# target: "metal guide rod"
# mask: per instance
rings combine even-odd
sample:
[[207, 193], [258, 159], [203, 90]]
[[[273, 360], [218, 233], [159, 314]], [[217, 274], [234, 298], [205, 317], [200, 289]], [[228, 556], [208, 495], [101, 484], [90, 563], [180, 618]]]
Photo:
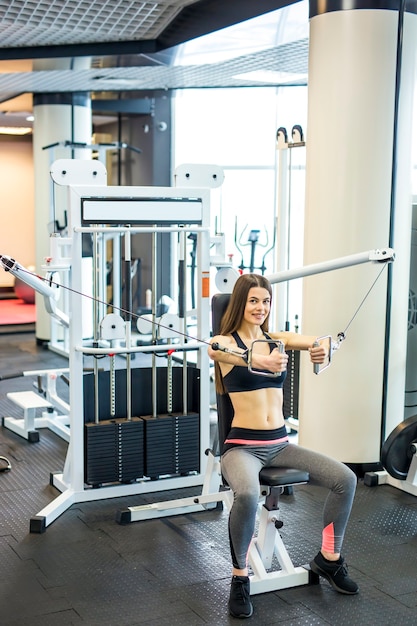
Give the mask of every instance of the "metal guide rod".
[[[157, 234], [154, 230], [152, 233], [152, 305], [152, 343], [154, 347], [157, 342], [156, 305], [157, 307]], [[152, 353], [152, 416], [157, 418], [157, 381], [156, 358], [156, 354], [154, 350]]]
[[113, 260], [112, 267], [112, 298], [113, 310], [117, 311], [121, 304], [122, 286], [121, 281], [120, 261], [116, 263], [116, 259], [121, 260], [121, 242], [122, 234], [117, 234], [116, 236], [108, 235], [107, 233], [103, 235], [106, 241], [110, 239], [112, 247], [112, 256]]
[[[99, 279], [99, 269], [100, 257], [99, 250], [98, 233], [94, 233], [93, 238], [93, 292], [94, 296], [93, 309], [93, 345], [98, 347], [99, 302], [99, 295], [98, 291]], [[98, 379], [99, 371], [98, 360], [94, 359], [93, 367], [94, 373], [94, 407], [95, 423], [99, 424], [99, 396]]]
[[[125, 330], [126, 336], [125, 340], [126, 346], [130, 348], [131, 342], [131, 331], [132, 309], [133, 304], [131, 284], [131, 234], [129, 228], [125, 233], [125, 273], [126, 295], [126, 304], [127, 308]], [[126, 392], [127, 414], [127, 420], [131, 422], [132, 416], [132, 404], [131, 381], [131, 352], [126, 352]]]
[[[170, 350], [167, 354], [167, 412], [169, 415], [172, 414], [173, 408], [173, 383], [172, 376], [173, 378], [172, 365], [172, 354]], [[167, 340], [168, 345], [171, 345], [171, 339]]]
[[[187, 281], [186, 262], [186, 244], [185, 233], [183, 230], [179, 235], [179, 316], [183, 321], [183, 332], [185, 336], [185, 341], [187, 341], [187, 290], [186, 285]], [[187, 369], [187, 357], [185, 352], [183, 355], [183, 375], [182, 379], [183, 397], [183, 414], [187, 416], [188, 408], [188, 404], [187, 400], [188, 392]]]

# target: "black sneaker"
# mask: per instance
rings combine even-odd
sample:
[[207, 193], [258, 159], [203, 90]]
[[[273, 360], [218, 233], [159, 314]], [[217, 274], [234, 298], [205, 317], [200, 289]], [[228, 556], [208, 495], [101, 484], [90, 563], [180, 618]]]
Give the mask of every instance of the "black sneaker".
[[253, 612], [253, 607], [250, 598], [250, 582], [248, 576], [233, 576], [231, 584], [229, 603], [229, 611], [232, 616], [238, 618], [248, 618], [252, 616]]
[[347, 568], [342, 557], [340, 557], [337, 561], [333, 562], [326, 560], [320, 552], [319, 552], [310, 564], [311, 570], [315, 573], [325, 578], [336, 591], [345, 594], [356, 594], [359, 590], [358, 585], [349, 577]]

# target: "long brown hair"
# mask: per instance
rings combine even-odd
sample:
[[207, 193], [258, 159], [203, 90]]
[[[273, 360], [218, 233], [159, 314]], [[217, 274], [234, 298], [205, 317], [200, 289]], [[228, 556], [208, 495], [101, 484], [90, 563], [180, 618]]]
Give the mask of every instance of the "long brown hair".
[[[241, 275], [236, 282], [227, 307], [220, 324], [219, 335], [228, 335], [236, 331], [240, 328], [244, 315], [245, 308], [247, 301], [250, 289], [258, 287], [267, 289], [272, 303], [272, 288], [268, 279], [261, 275], [251, 273]], [[219, 364], [215, 361], [215, 382], [216, 392], [222, 394], [226, 393]], [[262, 331], [267, 332], [269, 327], [269, 313], [261, 326]]]

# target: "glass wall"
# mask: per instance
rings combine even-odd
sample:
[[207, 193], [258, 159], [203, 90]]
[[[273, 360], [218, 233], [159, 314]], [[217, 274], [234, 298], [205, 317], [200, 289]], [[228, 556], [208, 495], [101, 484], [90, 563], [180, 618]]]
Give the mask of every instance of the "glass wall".
[[[174, 113], [173, 163], [175, 167], [186, 163], [213, 164], [223, 167], [225, 180], [221, 188], [212, 192], [212, 233], [224, 233], [226, 262], [229, 258], [236, 269], [268, 274], [274, 273], [279, 265], [277, 186], [279, 161], [276, 140], [277, 128], [286, 127], [291, 142], [291, 129], [298, 124], [305, 130], [307, 113], [306, 75], [303, 86], [229, 88], [215, 89], [188, 89], [175, 92]], [[196, 65], [217, 62], [281, 45], [308, 37], [308, 2], [301, 2], [249, 21], [195, 40], [181, 46], [175, 60], [176, 64]], [[303, 187], [305, 171], [298, 161], [296, 177], [286, 176], [286, 184], [293, 182], [293, 204], [303, 204], [292, 212], [299, 231], [291, 247], [291, 259], [284, 259], [293, 266], [301, 264], [303, 243], [302, 224], [304, 205]], [[289, 82], [293, 76], [280, 74], [282, 83]], [[258, 78], [265, 83], [265, 72]], [[300, 309], [298, 298], [294, 308]]]
[[[233, 266], [242, 270], [270, 274], [276, 271], [279, 251], [276, 246], [277, 232], [277, 204], [278, 156], [276, 136], [278, 127], [286, 127], [291, 142], [291, 130], [296, 123], [304, 129], [306, 125], [307, 87], [245, 88], [214, 90], [184, 90], [176, 93], [174, 107], [175, 130], [173, 163], [177, 166], [186, 163], [213, 164], [221, 166], [225, 172], [225, 181], [222, 187], [213, 194], [212, 211], [212, 233], [225, 233], [225, 254], [231, 257]], [[297, 232], [293, 230], [290, 266], [299, 266], [302, 262], [303, 234], [304, 179], [305, 173], [304, 164], [291, 158], [295, 172], [287, 180], [291, 188], [291, 203], [293, 220], [297, 225]], [[293, 320], [296, 314], [295, 310], [289, 315]], [[301, 304], [297, 301], [295, 307], [298, 311]]]

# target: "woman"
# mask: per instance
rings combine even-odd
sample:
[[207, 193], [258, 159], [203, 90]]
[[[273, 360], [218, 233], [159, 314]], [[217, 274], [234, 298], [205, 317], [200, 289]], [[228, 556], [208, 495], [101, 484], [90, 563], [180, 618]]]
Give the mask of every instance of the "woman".
[[[220, 394], [228, 393], [234, 410], [234, 415], [230, 431], [224, 443], [221, 463], [223, 475], [235, 495], [229, 518], [229, 535], [233, 568], [229, 605], [229, 611], [232, 616], [242, 618], [251, 617], [253, 610], [250, 595], [247, 560], [247, 555], [254, 531], [259, 495], [259, 471], [264, 465], [296, 468], [309, 472], [311, 484], [323, 486], [329, 490], [324, 508], [321, 549], [310, 564], [312, 570], [327, 579], [338, 592], [346, 594], [357, 594], [358, 586], [348, 575], [346, 566], [340, 552], [356, 488], [356, 476], [347, 466], [326, 456], [289, 443], [282, 410], [283, 400], [282, 388], [286, 375], [288, 355], [272, 343], [255, 341], [267, 338], [284, 343], [284, 349], [309, 351], [312, 364], [322, 364], [329, 355], [325, 344], [315, 346], [316, 337], [289, 332], [281, 332], [267, 335], [272, 296], [271, 285], [265, 277], [254, 274], [243, 274], [237, 281], [221, 323], [220, 335], [213, 337], [208, 349], [210, 358], [215, 361], [216, 389]], [[279, 373], [276, 377], [255, 374], [250, 369], [261, 370], [264, 374]], [[249, 369], [248, 364], [248, 350], [253, 346]]]

